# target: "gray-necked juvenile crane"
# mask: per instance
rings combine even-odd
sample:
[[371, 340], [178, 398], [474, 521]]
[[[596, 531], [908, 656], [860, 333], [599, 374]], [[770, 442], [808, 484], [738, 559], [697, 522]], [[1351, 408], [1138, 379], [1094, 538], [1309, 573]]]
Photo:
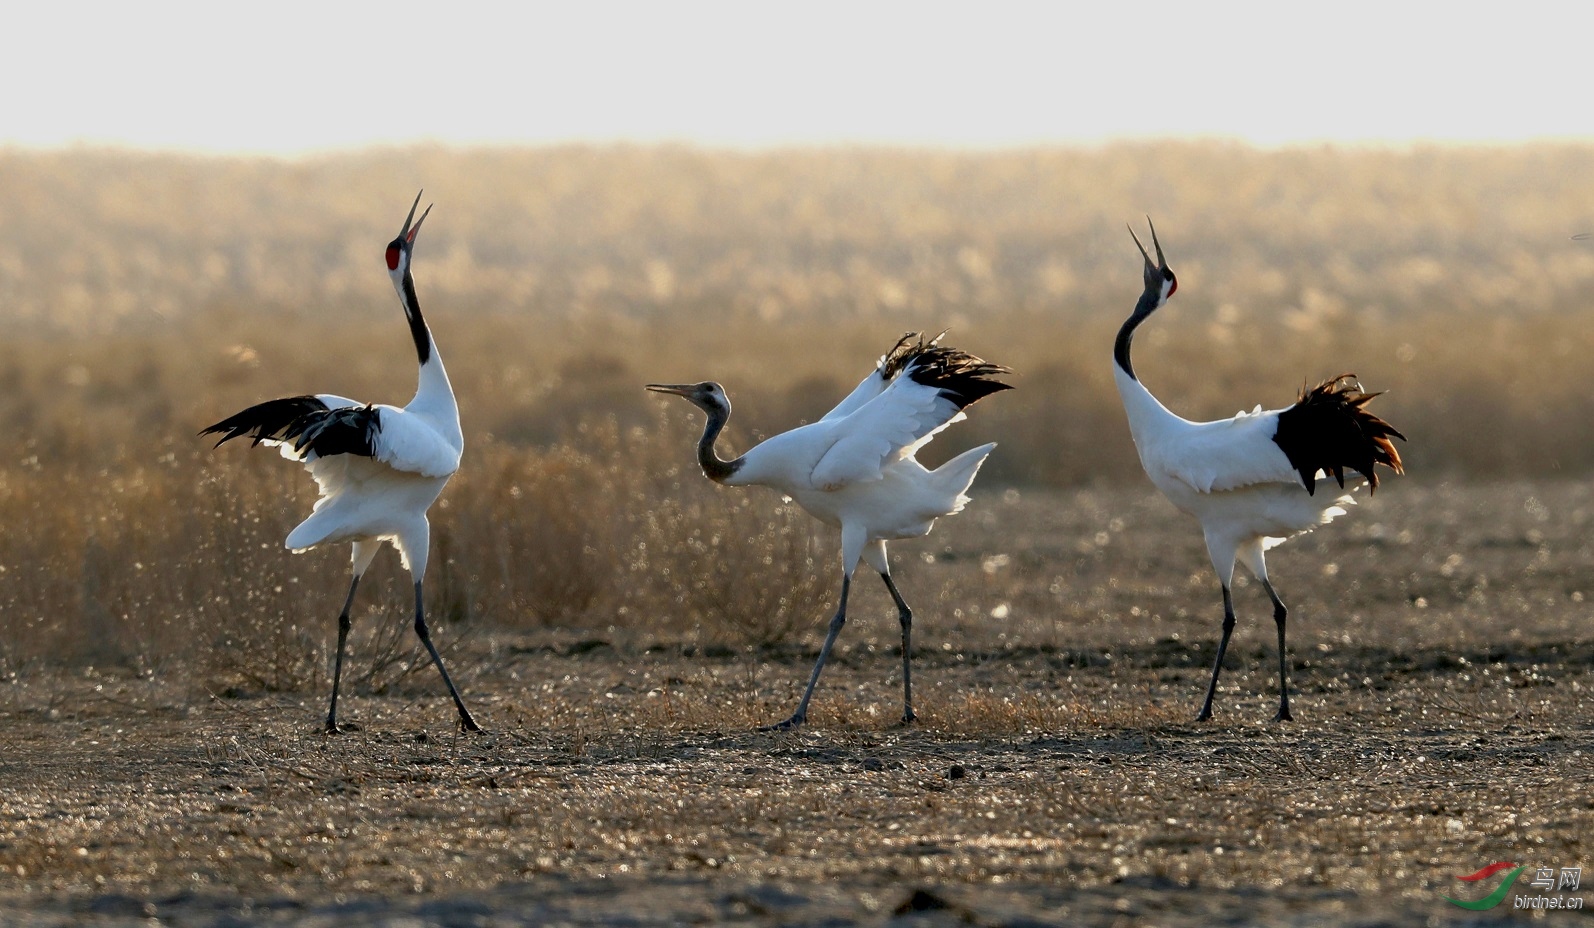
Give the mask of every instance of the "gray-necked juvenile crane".
[[994, 443], [967, 450], [931, 472], [917, 462], [913, 454], [943, 428], [966, 417], [962, 410], [985, 396], [1011, 387], [991, 378], [1009, 371], [964, 352], [909, 333], [903, 337], [841, 403], [819, 420], [767, 439], [731, 462], [719, 459], [714, 446], [732, 411], [721, 384], [647, 384], [649, 390], [683, 396], [707, 413], [707, 424], [696, 451], [705, 477], [727, 486], [763, 485], [790, 497], [816, 518], [841, 529], [842, 581], [839, 603], [803, 696], [791, 717], [766, 729], [785, 730], [802, 725], [826, 659], [845, 622], [850, 582], [860, 559], [880, 574], [898, 610], [902, 641], [903, 677], [903, 724], [916, 719], [911, 696], [911, 629], [913, 614], [890, 576], [886, 542], [927, 535], [937, 518], [959, 512], [968, 501], [967, 491]]
[[[1236, 559], [1259, 580], [1272, 601], [1278, 638], [1280, 706], [1274, 721], [1292, 720], [1288, 698], [1285, 606], [1267, 577], [1264, 551], [1345, 513], [1354, 500], [1346, 487], [1345, 468], [1362, 474], [1371, 493], [1378, 487], [1377, 463], [1403, 473], [1400, 457], [1390, 439], [1404, 436], [1364, 407], [1378, 394], [1362, 392], [1354, 374], [1343, 374], [1302, 392], [1295, 404], [1278, 410], [1242, 412], [1231, 418], [1207, 422], [1190, 422], [1169, 411], [1138, 381], [1129, 355], [1135, 329], [1174, 294], [1178, 281], [1168, 267], [1153, 226], [1151, 233], [1157, 256], [1156, 264], [1130, 229], [1144, 260], [1144, 291], [1117, 335], [1114, 351], [1116, 381], [1141, 462], [1151, 480], [1171, 502], [1200, 521], [1211, 561], [1221, 583], [1224, 609], [1223, 630], [1198, 722], [1209, 719], [1224, 655], [1236, 621], [1230, 589]], [[1317, 496], [1318, 482], [1332, 474], [1341, 491]]]
[[425, 617], [422, 581], [429, 553], [429, 523], [425, 515], [459, 465], [464, 445], [456, 400], [417, 298], [410, 267], [416, 236], [431, 207], [415, 220], [419, 193], [399, 234], [386, 248], [386, 264], [408, 321], [419, 363], [418, 390], [406, 407], [363, 404], [334, 394], [301, 395], [260, 403], [206, 428], [200, 434], [219, 434], [218, 446], [232, 439], [250, 435], [253, 445], [277, 445], [284, 457], [304, 463], [321, 491], [312, 514], [288, 534], [285, 547], [297, 552], [324, 544], [348, 542], [352, 545], [352, 580], [338, 620], [337, 652], [326, 732], [338, 733], [337, 702], [351, 609], [360, 580], [384, 541], [393, 545], [412, 577], [415, 603], [414, 627], [453, 698], [463, 730], [481, 731], [466, 707], [430, 637]]

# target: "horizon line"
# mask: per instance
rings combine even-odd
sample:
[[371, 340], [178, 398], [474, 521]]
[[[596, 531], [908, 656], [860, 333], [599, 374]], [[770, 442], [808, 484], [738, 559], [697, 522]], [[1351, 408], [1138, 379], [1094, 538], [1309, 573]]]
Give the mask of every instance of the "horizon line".
[[89, 153], [190, 157], [209, 159], [311, 160], [410, 150], [440, 150], [454, 152], [579, 149], [616, 150], [677, 150], [750, 156], [828, 151], [858, 151], [969, 155], [994, 155], [1044, 151], [1098, 151], [1124, 147], [1189, 146], [1244, 149], [1260, 153], [1335, 150], [1404, 153], [1429, 149], [1472, 150], [1521, 150], [1535, 148], [1594, 148], [1594, 135], [1546, 135], [1515, 139], [1422, 137], [1410, 138], [1314, 138], [1264, 142], [1234, 134], [1120, 135], [1094, 139], [1042, 139], [976, 143], [959, 143], [931, 140], [844, 139], [741, 142], [687, 138], [574, 137], [563, 139], [515, 140], [422, 138], [345, 143], [322, 146], [262, 148], [172, 144], [143, 144], [122, 140], [86, 138], [51, 142], [0, 140], [0, 154], [39, 155]]

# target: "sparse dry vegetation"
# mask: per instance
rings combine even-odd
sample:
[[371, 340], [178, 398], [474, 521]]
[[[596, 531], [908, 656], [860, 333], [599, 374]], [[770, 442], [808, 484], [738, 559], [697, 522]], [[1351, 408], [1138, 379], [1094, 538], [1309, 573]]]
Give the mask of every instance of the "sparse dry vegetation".
[[1441, 894], [1476, 898], [1453, 878], [1497, 859], [1560, 867], [1587, 861], [1594, 810], [1586, 790], [1594, 648], [1586, 632], [1594, 491], [1570, 482], [1427, 488], [1413, 481], [1336, 531], [1311, 534], [1274, 556], [1274, 577], [1293, 604], [1294, 725], [1273, 725], [1273, 650], [1265, 596], [1254, 582], [1237, 588], [1240, 618], [1214, 724], [1193, 725], [1220, 619], [1197, 531], [1168, 531], [1165, 503], [1137, 489], [996, 493], [906, 559], [898, 574], [922, 604], [915, 682], [922, 722], [898, 728], [894, 609], [879, 584], [858, 586], [853, 617], [803, 734], [754, 733], [791, 710], [815, 648], [740, 649], [636, 642], [622, 630], [501, 629], [466, 641], [458, 672], [487, 735], [455, 734], [452, 709], [428, 673], [346, 704], [365, 729], [330, 739], [317, 731], [325, 691], [212, 693], [174, 673], [136, 679], [100, 669], [37, 673], [0, 689], [8, 742], [0, 767], [0, 910], [26, 928], [92, 924], [266, 925], [547, 924], [669, 925], [697, 919], [755, 925], [880, 923], [921, 888], [949, 906], [928, 924], [1431, 924], [1451, 910]]
[[[12, 441], [0, 455], [0, 715], [20, 734], [0, 797], [19, 825], [0, 832], [0, 899], [47, 890], [71, 897], [97, 878], [144, 893], [227, 888], [300, 895], [335, 874], [361, 892], [474, 890], [515, 881], [721, 871], [732, 881], [825, 881], [839, 872], [810, 853], [817, 805], [854, 824], [864, 883], [985, 881], [1228, 892], [1272, 886], [1324, 918], [1371, 911], [1333, 893], [1416, 893], [1399, 878], [1505, 848], [1538, 854], [1521, 829], [1481, 824], [1489, 781], [1531, 787], [1520, 761], [1558, 782], [1589, 753], [1587, 608], [1594, 399], [1582, 370], [1594, 344], [1594, 246], [1570, 235], [1594, 229], [1594, 149], [1259, 152], [1214, 144], [986, 154], [838, 151], [735, 155], [682, 149], [408, 150], [291, 162], [176, 158], [112, 152], [0, 153], [0, 425]], [[1217, 621], [1199, 536], [1144, 485], [1110, 377], [1110, 339], [1138, 293], [1138, 259], [1123, 222], [1153, 215], [1182, 288], [1136, 341], [1142, 377], [1186, 416], [1290, 402], [1302, 380], [1354, 370], [1409, 441], [1408, 471], [1344, 524], [1291, 545], [1274, 569], [1301, 622], [1292, 627], [1303, 734], [1216, 738], [1187, 727]], [[987, 439], [1000, 442], [966, 511], [894, 553], [923, 627], [922, 733], [886, 733], [896, 631], [883, 591], [866, 588], [813, 712], [828, 747], [738, 734], [791, 708], [835, 591], [835, 537], [771, 494], [710, 486], [690, 453], [702, 423], [686, 405], [643, 393], [643, 382], [720, 379], [737, 407], [726, 439], [734, 449], [824, 413], [902, 331], [949, 328], [949, 341], [1018, 370], [1015, 385], [929, 447], [928, 463]], [[338, 745], [312, 740], [347, 563], [335, 550], [291, 557], [280, 544], [315, 499], [310, 480], [270, 451], [207, 447], [195, 431], [252, 401], [311, 389], [401, 403], [414, 387], [410, 347], [378, 254], [419, 186], [438, 204], [415, 262], [420, 293], [461, 401], [466, 462], [434, 511], [428, 595], [466, 694], [496, 732], [486, 748], [429, 747], [448, 711], [403, 619], [408, 585], [385, 557], [362, 589], [348, 690], [369, 731]], [[205, 768], [177, 845], [220, 827], [254, 862], [143, 858], [141, 830], [176, 808], [131, 797], [144, 773], [129, 773], [48, 828], [49, 777], [98, 763], [87, 737], [153, 762], [154, 777]], [[1242, 624], [1218, 716], [1249, 720], [1269, 700], [1265, 618], [1239, 589]], [[1587, 854], [1587, 803], [1537, 793], [1518, 808], [1547, 829], [1558, 866]], [[477, 876], [436, 877], [419, 847], [457, 830]], [[673, 787], [667, 767], [745, 806], [701, 802], [647, 819]], [[291, 806], [327, 807], [338, 837], [312, 854]], [[139, 810], [101, 840], [75, 828], [119, 803]], [[690, 836], [708, 820], [729, 823], [736, 861]], [[1320, 855], [1272, 822], [1319, 822]], [[1458, 766], [1456, 788], [1410, 759], [1426, 752]], [[1246, 829], [1282, 857], [1233, 855]], [[867, 773], [880, 806], [837, 789]], [[63, 731], [75, 742], [59, 763], [44, 760]], [[748, 807], [786, 822], [771, 838]], [[959, 762], [985, 786], [944, 779]], [[1191, 789], [1225, 811], [1208, 822]]]

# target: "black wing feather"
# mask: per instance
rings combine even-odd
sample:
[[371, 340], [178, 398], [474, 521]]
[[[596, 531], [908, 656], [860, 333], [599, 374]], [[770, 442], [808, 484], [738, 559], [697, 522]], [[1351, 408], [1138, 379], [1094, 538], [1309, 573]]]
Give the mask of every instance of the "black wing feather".
[[1367, 478], [1370, 493], [1379, 485], [1376, 464], [1388, 466], [1397, 474], [1403, 474], [1403, 464], [1391, 438], [1405, 440], [1405, 436], [1384, 420], [1363, 408], [1379, 393], [1366, 393], [1361, 390], [1354, 374], [1344, 374], [1302, 391], [1297, 403], [1280, 413], [1277, 430], [1273, 439], [1299, 473], [1309, 493], [1315, 493], [1316, 474], [1320, 470], [1333, 475], [1343, 489], [1345, 468], [1351, 468]]
[[315, 395], [305, 395], [273, 400], [250, 407], [201, 431], [200, 435], [221, 434], [217, 447], [229, 440], [247, 435], [252, 436], [252, 446], [268, 440], [291, 443], [295, 451], [302, 454], [307, 450], [320, 458], [344, 453], [374, 458], [381, 426], [379, 409], [371, 405], [331, 409]]
[[253, 437], [252, 446], [267, 440], [283, 440], [285, 431], [295, 422], [308, 415], [328, 412], [328, 406], [315, 395], [303, 395], [267, 401], [248, 408], [202, 430], [199, 435], [220, 434], [216, 447], [230, 440], [248, 435]]
[[962, 350], [938, 344], [946, 332], [926, 342], [914, 332], [904, 336], [886, 357], [880, 370], [889, 378], [904, 373], [916, 382], [939, 389], [941, 395], [962, 409], [995, 392], [1012, 389], [1011, 385], [990, 378], [1012, 372], [1009, 368], [987, 362]]

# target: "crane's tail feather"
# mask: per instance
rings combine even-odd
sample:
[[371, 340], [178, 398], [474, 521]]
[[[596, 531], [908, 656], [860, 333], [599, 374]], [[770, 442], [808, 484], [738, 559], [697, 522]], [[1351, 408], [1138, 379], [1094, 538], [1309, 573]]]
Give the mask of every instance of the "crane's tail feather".
[[958, 513], [970, 501], [967, 492], [984, 462], [997, 444], [988, 443], [965, 451], [944, 463], [932, 473], [938, 493], [952, 498], [951, 505], [946, 514]]
[[918, 332], [906, 333], [880, 362], [879, 369], [887, 381], [904, 373], [917, 383], [939, 389], [941, 395], [962, 409], [995, 392], [1013, 388], [1009, 385], [991, 378], [1012, 372], [1009, 368], [991, 363], [962, 350], [940, 344], [940, 339], [947, 333], [943, 332], [926, 342]]
[[1345, 485], [1344, 469], [1349, 468], [1366, 477], [1370, 492], [1376, 490], [1379, 480], [1375, 465], [1383, 464], [1398, 474], [1404, 473], [1401, 458], [1391, 438], [1406, 438], [1390, 424], [1365, 408], [1370, 401], [1380, 394], [1363, 392], [1354, 374], [1342, 374], [1309, 389], [1304, 388], [1297, 402], [1280, 413], [1274, 440], [1300, 475], [1309, 493], [1315, 493], [1318, 471], [1333, 475], [1342, 489]]

